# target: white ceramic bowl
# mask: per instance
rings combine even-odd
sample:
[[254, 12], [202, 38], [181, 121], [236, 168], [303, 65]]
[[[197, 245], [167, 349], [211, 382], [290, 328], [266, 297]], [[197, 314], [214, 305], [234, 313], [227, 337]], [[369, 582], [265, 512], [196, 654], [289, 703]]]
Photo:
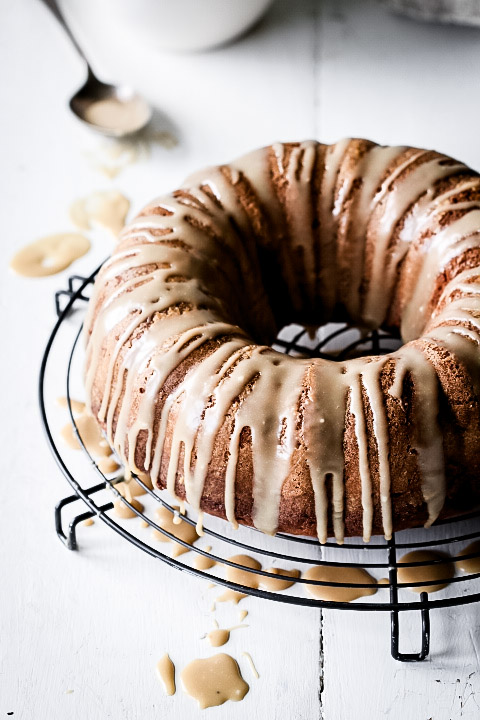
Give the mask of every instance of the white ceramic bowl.
[[117, 24], [128, 28], [138, 38], [157, 48], [178, 51], [195, 51], [208, 49], [232, 40], [244, 32], [262, 17], [273, 0], [80, 0], [58, 0], [67, 20], [72, 20], [73, 29], [78, 24], [82, 26], [90, 24], [97, 18], [100, 23], [106, 18], [110, 19], [109, 26], [113, 32]]

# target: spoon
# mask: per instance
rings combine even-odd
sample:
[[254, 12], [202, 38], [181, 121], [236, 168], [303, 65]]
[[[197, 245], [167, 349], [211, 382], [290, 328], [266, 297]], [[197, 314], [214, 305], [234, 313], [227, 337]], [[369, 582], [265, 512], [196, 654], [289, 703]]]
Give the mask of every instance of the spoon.
[[126, 87], [108, 84], [99, 80], [93, 72], [83, 51], [77, 42], [66, 22], [55, 0], [43, 0], [64, 29], [80, 56], [85, 61], [87, 68], [87, 78], [85, 83], [72, 97], [69, 102], [70, 109], [82, 122], [98, 132], [108, 136], [120, 138], [137, 132], [146, 126], [152, 117], [152, 109], [143, 98]]

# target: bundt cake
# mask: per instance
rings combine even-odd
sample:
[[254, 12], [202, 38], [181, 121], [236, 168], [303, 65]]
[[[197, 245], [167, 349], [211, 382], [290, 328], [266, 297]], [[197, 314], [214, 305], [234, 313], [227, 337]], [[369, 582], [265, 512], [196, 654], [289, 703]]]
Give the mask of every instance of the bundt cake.
[[[315, 142], [277, 144], [253, 152], [228, 165], [209, 168], [191, 176], [181, 188], [150, 203], [122, 233], [116, 249], [97, 276], [85, 324], [87, 399], [110, 442], [130, 469], [148, 474], [156, 487], [165, 488], [195, 508], [272, 534], [278, 531], [317, 536], [322, 543], [332, 534], [339, 543], [346, 536], [371, 536], [421, 524], [430, 525], [438, 518], [462, 512], [479, 501], [480, 421], [480, 176], [463, 164], [436, 152], [407, 147], [383, 147], [363, 139], [348, 139], [329, 146]], [[398, 332], [405, 344], [393, 353], [338, 362], [319, 358], [291, 358], [270, 347], [281, 328], [290, 323], [317, 326], [336, 320], [364, 329], [384, 328]]]

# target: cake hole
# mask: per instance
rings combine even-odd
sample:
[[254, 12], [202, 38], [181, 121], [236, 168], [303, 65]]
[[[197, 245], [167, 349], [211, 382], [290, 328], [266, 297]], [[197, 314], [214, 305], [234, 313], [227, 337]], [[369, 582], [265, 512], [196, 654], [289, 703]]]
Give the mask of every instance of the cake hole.
[[361, 331], [344, 323], [330, 323], [316, 328], [293, 324], [283, 327], [271, 345], [276, 350], [288, 354], [294, 357], [318, 357], [341, 362], [360, 357], [384, 355], [398, 350], [403, 344], [401, 338], [393, 333], [382, 330], [369, 332]]

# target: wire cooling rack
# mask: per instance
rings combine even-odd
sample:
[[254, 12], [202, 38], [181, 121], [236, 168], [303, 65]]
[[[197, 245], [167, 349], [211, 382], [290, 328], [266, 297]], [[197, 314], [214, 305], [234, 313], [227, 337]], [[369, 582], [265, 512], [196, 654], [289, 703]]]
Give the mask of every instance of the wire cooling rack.
[[[95, 516], [139, 550], [174, 567], [239, 592], [290, 604], [355, 611], [389, 612], [391, 616], [391, 653], [395, 659], [407, 662], [421, 661], [428, 656], [430, 644], [430, 610], [480, 601], [480, 573], [459, 575], [446, 579], [447, 589], [431, 594], [423, 591], [416, 597], [408, 588], [441, 584], [439, 579], [407, 584], [398, 581], [399, 558], [405, 553], [414, 550], [441, 550], [447, 554], [434, 562], [441, 565], [447, 562], [468, 543], [480, 538], [480, 511], [463, 516], [461, 520], [447, 520], [431, 528], [395, 533], [390, 541], [377, 537], [367, 544], [358, 539], [347, 539], [342, 547], [331, 541], [322, 546], [315, 539], [278, 533], [273, 539], [251, 528], [241, 527], [235, 531], [223, 520], [207, 515], [203, 528], [204, 536], [194, 545], [180, 539], [159, 526], [154, 511], [162, 506], [174, 515], [177, 511], [167, 491], [152, 490], [136, 477], [146, 494], [142, 497], [143, 512], [139, 510], [120, 493], [116, 485], [124, 479], [122, 474], [104, 475], [83, 444], [76, 425], [70, 399], [82, 397], [83, 346], [80, 339], [85, 308], [97, 269], [90, 277], [70, 276], [67, 289], [59, 290], [55, 296], [57, 320], [46, 346], [39, 376], [39, 398], [41, 414], [49, 446], [73, 493], [62, 499], [55, 508], [55, 525], [58, 536], [69, 550], [78, 550], [77, 529], [80, 523]], [[363, 354], [382, 354], [398, 348], [400, 341], [394, 336], [380, 331], [365, 335], [344, 326], [328, 326], [311, 338], [305, 328], [289, 329], [277, 338], [273, 347], [290, 354], [343, 359]], [[355, 602], [329, 601], [308, 596], [304, 584], [344, 588], [372, 588], [371, 583], [328, 582], [303, 578], [303, 571], [313, 565], [363, 568], [377, 578], [388, 578], [388, 584], [379, 587], [376, 595]], [[279, 565], [282, 569], [298, 568], [302, 574], [288, 590], [280, 592], [248, 587], [226, 579], [223, 573], [226, 565], [263, 576], [292, 581], [291, 577], [278, 572]], [[421, 616], [421, 649], [415, 653], [404, 653], [399, 650], [399, 614], [405, 611], [418, 611]], [[54, 400], [61, 395], [66, 395], [70, 418], [83, 452], [79, 453], [57, 443], [60, 426], [65, 423]], [[259, 559], [262, 567], [277, 566], [277, 572], [248, 568], [228, 558], [239, 553], [247, 553]], [[178, 557], [170, 556], [171, 543], [158, 543], [149, 529], [182, 546], [187, 552]], [[124, 503], [137, 518], [121, 520], [112, 513], [114, 500]], [[199, 554], [216, 563], [211, 571], [196, 569], [192, 563]], [[188, 505], [183, 521], [195, 526], [198, 518]], [[403, 568], [431, 564], [425, 561], [402, 564]], [[474, 552], [463, 558], [478, 557]], [[75, 513], [77, 505], [86, 506]], [[69, 507], [70, 520], [65, 519]]]

